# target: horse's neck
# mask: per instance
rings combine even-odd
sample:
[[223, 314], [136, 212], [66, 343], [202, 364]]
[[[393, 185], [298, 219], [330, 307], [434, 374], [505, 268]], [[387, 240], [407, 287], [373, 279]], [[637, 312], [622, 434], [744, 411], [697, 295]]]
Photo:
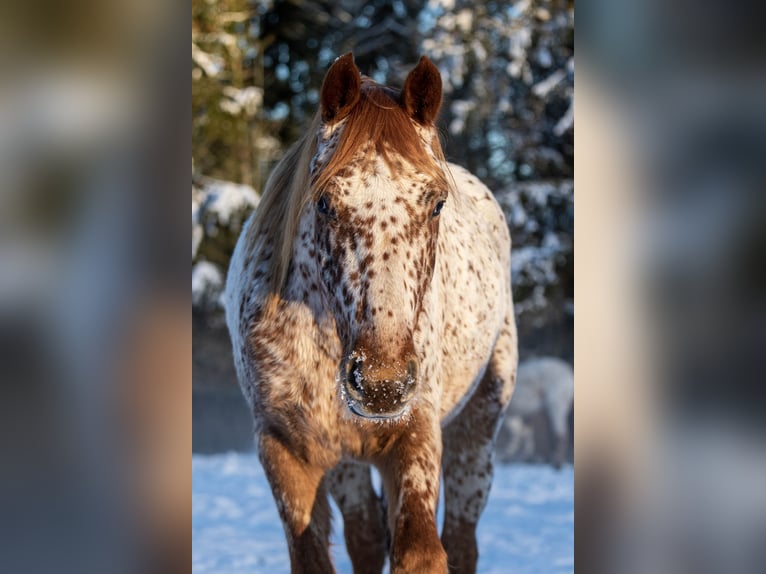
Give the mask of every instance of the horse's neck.
[[316, 258], [310, 255], [310, 250], [317, 248], [313, 245], [314, 229], [313, 218], [307, 209], [302, 215], [293, 241], [289, 275], [287, 279], [286, 295], [289, 300], [304, 301], [313, 309], [320, 310], [322, 303], [319, 293], [320, 277], [318, 264]]

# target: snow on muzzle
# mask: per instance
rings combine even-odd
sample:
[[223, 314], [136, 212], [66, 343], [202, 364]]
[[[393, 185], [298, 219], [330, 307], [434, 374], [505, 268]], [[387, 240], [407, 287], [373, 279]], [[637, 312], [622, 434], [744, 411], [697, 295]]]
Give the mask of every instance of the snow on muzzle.
[[356, 351], [342, 361], [341, 371], [343, 395], [351, 412], [363, 418], [376, 419], [389, 419], [398, 417], [405, 413], [417, 387], [418, 373], [418, 363], [414, 354], [410, 354], [403, 360], [381, 360], [367, 353]]

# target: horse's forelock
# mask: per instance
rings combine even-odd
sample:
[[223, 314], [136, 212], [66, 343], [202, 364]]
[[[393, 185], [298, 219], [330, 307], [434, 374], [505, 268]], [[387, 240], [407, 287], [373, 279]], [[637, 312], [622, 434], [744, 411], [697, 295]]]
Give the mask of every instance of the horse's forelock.
[[433, 141], [425, 142], [412, 120], [403, 109], [399, 100], [399, 91], [376, 83], [366, 78], [362, 82], [361, 96], [345, 121], [340, 139], [329, 161], [315, 177], [312, 197], [317, 197], [334, 177], [356, 159], [360, 151], [366, 148], [367, 160], [377, 156], [384, 158], [394, 173], [398, 172], [396, 163], [403, 160], [409, 163], [419, 171], [430, 175], [441, 185], [448, 187], [448, 181], [445, 172], [446, 163], [438, 139], [434, 136]]

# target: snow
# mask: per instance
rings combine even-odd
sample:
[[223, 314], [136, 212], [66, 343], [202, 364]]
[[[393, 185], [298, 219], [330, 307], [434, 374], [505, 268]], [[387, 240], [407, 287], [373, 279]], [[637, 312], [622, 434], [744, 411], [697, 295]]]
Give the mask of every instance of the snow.
[[223, 303], [220, 299], [222, 294], [224, 281], [223, 272], [215, 265], [207, 261], [202, 260], [192, 267], [192, 301], [194, 305], [201, 306], [209, 302], [213, 302], [222, 307]]
[[237, 236], [242, 224], [257, 206], [260, 198], [255, 189], [250, 186], [216, 179], [204, 176], [197, 184], [192, 186], [192, 260], [196, 261], [200, 246], [206, 239], [218, 236], [221, 230], [228, 230]]
[[238, 115], [244, 112], [247, 117], [254, 117], [262, 105], [263, 101], [263, 89], [254, 87], [238, 88], [231, 86], [227, 86], [223, 88], [223, 94], [227, 97], [221, 100], [219, 104], [222, 110], [232, 115]]
[[199, 193], [196, 193], [193, 187], [192, 198], [192, 260], [195, 259], [201, 242], [204, 236], [204, 231], [199, 221], [200, 209], [200, 202], [198, 197]]
[[464, 9], [457, 13], [455, 20], [456, 25], [463, 33], [467, 33], [471, 30], [473, 22], [473, 15], [471, 9]]
[[512, 250], [512, 256], [511, 265], [514, 282], [518, 282], [521, 275], [525, 273], [530, 276], [531, 281], [541, 286], [555, 283], [558, 279], [555, 270], [555, 257], [558, 251], [555, 247], [541, 246], [543, 247], [531, 246], [525, 246]]
[[569, 129], [573, 126], [574, 122], [574, 99], [572, 99], [567, 110], [554, 127], [553, 131], [555, 135], [560, 137], [562, 135]]
[[207, 261], [206, 257], [212, 252], [224, 252], [233, 247], [233, 242], [239, 234], [243, 223], [259, 203], [259, 195], [251, 186], [205, 177], [192, 186], [192, 302], [195, 307], [223, 308], [223, 290], [225, 271], [220, 262]]
[[527, 51], [532, 42], [532, 31], [525, 27], [521, 27], [512, 31], [509, 35], [509, 62], [507, 69], [509, 75], [516, 78], [524, 76], [524, 80], [527, 84], [531, 83], [531, 74], [528, 69], [527, 58]]
[[428, 6], [432, 9], [440, 7], [446, 11], [452, 11], [455, 6], [455, 0], [429, 0]]
[[204, 70], [205, 74], [209, 77], [217, 77], [223, 70], [225, 66], [225, 61], [221, 56], [214, 54], [207, 53], [200, 48], [193, 42], [192, 45], [192, 61]]
[[533, 86], [532, 91], [536, 95], [542, 99], [547, 99], [551, 92], [566, 76], [566, 72], [563, 70], [557, 70], [550, 75], [545, 79]]
[[[269, 487], [256, 454], [229, 453], [209, 456], [193, 455], [192, 460], [193, 493], [192, 500], [193, 573], [258, 573], [279, 574], [289, 572], [289, 560], [283, 531]], [[490, 500], [478, 528], [480, 556], [478, 573], [497, 574], [511, 571], [522, 574], [573, 573], [574, 528], [573, 471], [571, 465], [558, 472], [547, 466], [527, 465], [497, 465]], [[334, 533], [332, 537], [332, 550], [338, 574], [352, 572], [342, 535], [342, 519], [334, 506]]]
[[449, 129], [450, 133], [457, 134], [463, 131], [469, 113], [475, 109], [477, 103], [467, 100], [454, 100], [451, 105], [451, 109], [454, 118], [450, 124]]
[[511, 258], [512, 277], [514, 292], [518, 295], [515, 301], [517, 316], [526, 313], [540, 313], [551, 307], [550, 298], [561, 293], [560, 274], [570, 261], [572, 250], [573, 204], [573, 187], [571, 181], [540, 181], [536, 182], [518, 182], [508, 189], [499, 191], [496, 196], [502, 207], [511, 232], [513, 243]]
[[[206, 178], [205, 197], [200, 207], [201, 213], [200, 217], [204, 220], [204, 215], [212, 215], [219, 225], [228, 226], [235, 217], [244, 218], [242, 214], [247, 214], [258, 205], [259, 197], [255, 190], [249, 186], [225, 181]], [[209, 223], [207, 232], [213, 234], [217, 232], [213, 225]]]

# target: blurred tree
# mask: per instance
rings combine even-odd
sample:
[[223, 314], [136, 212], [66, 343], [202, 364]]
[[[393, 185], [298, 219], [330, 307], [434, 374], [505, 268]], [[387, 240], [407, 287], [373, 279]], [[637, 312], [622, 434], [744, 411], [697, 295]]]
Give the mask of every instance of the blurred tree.
[[423, 2], [408, 0], [361, 2], [354, 0], [328, 1], [316, 0], [287, 0], [274, 2], [263, 18], [264, 63], [268, 72], [264, 78], [266, 116], [283, 121], [280, 137], [284, 141], [294, 141], [316, 109], [322, 80], [328, 67], [337, 56], [353, 50], [356, 62], [362, 72], [382, 83], [402, 81], [406, 67], [418, 61], [417, 23]]
[[259, 185], [270, 162], [280, 152], [280, 144], [273, 136], [274, 130], [262, 116], [264, 74], [262, 41], [260, 30], [261, 16], [270, 3], [248, 0], [192, 0], [192, 152], [197, 173], [252, 185]]
[[399, 87], [422, 53], [430, 57], [442, 72], [445, 96], [440, 119], [447, 157], [473, 171], [493, 190], [503, 206], [513, 238], [513, 283], [522, 353], [553, 354], [571, 358], [573, 310], [573, 160], [574, 9], [572, 0], [392, 0], [192, 0], [193, 248], [194, 277], [202, 293], [213, 293], [207, 298], [216, 301], [241, 223], [257, 202], [257, 194], [248, 187], [227, 184], [234, 181], [261, 190], [271, 168], [288, 146], [301, 136], [317, 106], [322, 79], [333, 59], [351, 50], [361, 71], [379, 82]]
[[460, 154], [454, 157], [496, 190], [515, 180], [573, 177], [573, 147], [574, 21], [573, 4], [563, 0], [530, 0], [478, 3], [467, 0], [431, 0], [421, 15], [422, 50], [439, 66], [445, 80], [445, 105], [441, 118], [448, 131], [447, 151], [455, 150]]
[[354, 0], [192, 0], [192, 75], [193, 153], [197, 170], [208, 175], [259, 187], [283, 148], [298, 138], [316, 106], [323, 75], [334, 58], [352, 50], [361, 70], [380, 82], [400, 85], [409, 69], [424, 52], [441, 68], [445, 85], [445, 103], [442, 114], [447, 153], [454, 160], [465, 165], [497, 190], [513, 181], [568, 177], [573, 174], [573, 154], [574, 12], [569, 0], [529, 0], [477, 3], [467, 0], [377, 0], [365, 3]]

